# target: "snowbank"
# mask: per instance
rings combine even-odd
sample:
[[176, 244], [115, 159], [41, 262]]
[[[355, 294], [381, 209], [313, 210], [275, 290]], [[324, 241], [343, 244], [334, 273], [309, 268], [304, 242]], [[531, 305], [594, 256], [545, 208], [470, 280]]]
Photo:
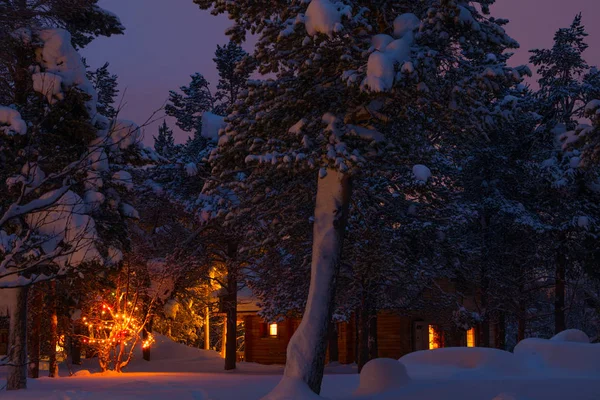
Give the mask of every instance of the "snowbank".
[[419, 377], [456, 378], [480, 376], [517, 376], [525, 372], [512, 353], [496, 349], [484, 348], [449, 347], [440, 349], [419, 351], [405, 355], [399, 361], [406, 366], [409, 374], [412, 378]]
[[266, 396], [261, 399], [264, 400], [323, 400], [323, 397], [318, 396], [313, 392], [310, 389], [302, 380], [285, 376], [278, 385]]
[[551, 340], [530, 338], [522, 341], [515, 347], [514, 354], [522, 363], [530, 368], [541, 372], [545, 369], [549, 369], [558, 370], [580, 374], [587, 374], [591, 373], [600, 375], [600, 345], [581, 342], [565, 339], [581, 339], [581, 337], [575, 337], [574, 333], [569, 333], [560, 338]]
[[360, 382], [359, 387], [355, 393], [356, 396], [366, 396], [370, 398], [375, 395], [399, 389], [409, 384], [411, 380], [404, 365], [393, 359], [382, 358], [372, 360], [365, 365], [362, 370], [360, 376]]
[[564, 342], [590, 343], [589, 337], [583, 332], [579, 330], [575, 329], [570, 329], [559, 333], [549, 340], [555, 341]]

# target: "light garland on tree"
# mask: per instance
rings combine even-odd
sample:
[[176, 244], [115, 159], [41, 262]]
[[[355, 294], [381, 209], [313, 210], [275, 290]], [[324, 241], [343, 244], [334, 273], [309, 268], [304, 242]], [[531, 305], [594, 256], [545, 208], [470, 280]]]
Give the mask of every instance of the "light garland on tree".
[[[82, 318], [83, 325], [87, 328], [88, 334], [81, 336], [82, 343], [95, 348], [98, 352], [98, 356], [101, 368], [107, 370], [111, 361], [116, 370], [120, 371], [130, 360], [136, 344], [140, 340], [143, 349], [148, 349], [155, 340], [149, 331], [146, 338], [142, 339], [141, 335], [146, 322], [146, 316], [139, 318], [135, 313], [140, 309], [131, 302], [124, 303], [121, 309], [102, 302], [100, 306], [89, 315]], [[125, 356], [126, 361], [122, 361]]]

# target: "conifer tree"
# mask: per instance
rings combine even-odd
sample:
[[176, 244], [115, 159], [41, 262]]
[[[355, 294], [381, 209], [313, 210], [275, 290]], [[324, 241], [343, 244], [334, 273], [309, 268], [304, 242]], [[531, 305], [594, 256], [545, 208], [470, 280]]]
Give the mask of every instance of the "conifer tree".
[[168, 126], [165, 119], [162, 124], [159, 128], [158, 136], [154, 136], [154, 148], [158, 154], [168, 159], [169, 159], [175, 155], [175, 145], [174, 141], [173, 132]]
[[226, 115], [228, 110], [235, 104], [241, 91], [246, 89], [248, 80], [253, 70], [252, 62], [248, 59], [248, 55], [239, 44], [231, 41], [223, 47], [218, 44], [214, 60], [219, 74], [219, 80], [215, 97], [215, 101], [219, 103], [215, 108], [214, 112], [219, 115]]
[[557, 124], [564, 124], [569, 131], [577, 125], [576, 118], [583, 116], [584, 89], [581, 82], [583, 77], [588, 71], [589, 67], [582, 55], [588, 46], [584, 39], [588, 36], [582, 23], [582, 15], [578, 14], [574, 19], [570, 27], [558, 29], [554, 37], [554, 43], [552, 49], [535, 49], [531, 51], [532, 55], [529, 61], [535, 66], [540, 77], [538, 81], [540, 86], [538, 93], [541, 103], [541, 111], [544, 118], [543, 122], [551, 128]]
[[[248, 224], [246, 240], [277, 221], [285, 226], [294, 223], [293, 215], [288, 215], [283, 186], [290, 186], [307, 172], [317, 179], [312, 241], [313, 245], [311, 283], [303, 321], [288, 346], [285, 377], [304, 381], [315, 393], [320, 391], [327, 337], [351, 199], [352, 181], [361, 175], [372, 176], [384, 173], [406, 173], [406, 162], [396, 169], [393, 162], [403, 155], [399, 142], [420, 131], [435, 132], [446, 140], [457, 139], [465, 132], [485, 134], [485, 127], [511, 114], [495, 104], [506, 88], [521, 82], [520, 71], [506, 67], [504, 51], [517, 45], [501, 28], [505, 21], [484, 18], [475, 7], [463, 2], [409, 2], [377, 4], [364, 1], [335, 2], [323, 0], [274, 4], [267, 8], [247, 2], [195, 0], [202, 7], [216, 14], [227, 12], [235, 22], [228, 32], [234, 40], [242, 40], [248, 31], [262, 33], [254, 55], [260, 74], [274, 74], [275, 79], [252, 83], [231, 114], [221, 145], [211, 156], [219, 183], [210, 179], [206, 186], [207, 211], [224, 214], [225, 223]], [[277, 217], [267, 214], [253, 222], [246, 213], [257, 211], [249, 203], [280, 210]], [[285, 396], [285, 384], [273, 393]], [[409, 121], [408, 126], [402, 126], [401, 121]], [[481, 1], [484, 10], [489, 2]]]
[[184, 131], [191, 133], [196, 137], [196, 135], [201, 135], [202, 123], [202, 114], [207, 111], [211, 111], [214, 106], [214, 100], [209, 87], [209, 83], [200, 73], [196, 73], [191, 76], [191, 81], [189, 85], [180, 87], [180, 93], [175, 91], [170, 91], [169, 98], [169, 102], [165, 107], [166, 114], [175, 118], [177, 126]]
[[108, 69], [109, 64], [108, 62], [94, 71], [88, 71], [88, 79], [90, 80], [98, 94], [98, 99], [97, 108], [99, 113], [110, 119], [117, 117], [117, 111], [114, 107], [115, 99], [119, 92], [118, 87], [118, 81], [117, 83], [118, 76], [110, 73]]

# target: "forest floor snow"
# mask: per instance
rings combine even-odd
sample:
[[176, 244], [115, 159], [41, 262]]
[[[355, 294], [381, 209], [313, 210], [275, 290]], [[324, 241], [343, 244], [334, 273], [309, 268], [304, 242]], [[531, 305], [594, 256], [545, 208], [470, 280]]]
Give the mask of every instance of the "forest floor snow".
[[[600, 400], [600, 345], [565, 340], [543, 341], [539, 339], [530, 339], [521, 343], [513, 353], [481, 348], [452, 348], [412, 353], [397, 361], [389, 359], [374, 360], [357, 376], [355, 366], [335, 366], [326, 368], [321, 397], [333, 400], [465, 400]], [[67, 369], [61, 369], [61, 378], [28, 380], [28, 390], [16, 392], [0, 392], [0, 399], [31, 400], [117, 400], [134, 399], [157, 400], [163, 399], [200, 400], [257, 400], [268, 394], [281, 380], [283, 370], [282, 366], [267, 366], [241, 362], [237, 371], [223, 372], [223, 361], [217, 353], [190, 348], [159, 337], [153, 349], [151, 363], [137, 357], [123, 374], [109, 373], [97, 373], [93, 360], [87, 360], [76, 375], [69, 378]], [[307, 393], [292, 382], [288, 387], [297, 389], [278, 399], [303, 400], [319, 397]], [[0, 372], [0, 388], [5, 377]]]

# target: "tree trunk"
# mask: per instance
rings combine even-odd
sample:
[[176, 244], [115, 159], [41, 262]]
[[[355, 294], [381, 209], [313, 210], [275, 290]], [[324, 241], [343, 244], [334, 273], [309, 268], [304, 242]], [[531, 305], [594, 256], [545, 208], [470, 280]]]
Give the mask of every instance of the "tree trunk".
[[[142, 334], [143, 343], [144, 342], [148, 339], [153, 328], [153, 318], [150, 318], [147, 323], [146, 326], [144, 326]], [[142, 351], [143, 355], [143, 359], [146, 361], [150, 361], [151, 359], [151, 346], [149, 345], [147, 346], [143, 346], [143, 350]]]
[[369, 313], [363, 297], [363, 300], [359, 316], [358, 315], [359, 323], [359, 328], [357, 333], [358, 337], [358, 372], [360, 373], [365, 364], [369, 361]]
[[498, 319], [496, 333], [496, 348], [503, 350], [506, 350], [506, 320], [505, 315], [503, 312], [499, 314]]
[[566, 329], [565, 315], [566, 279], [566, 265], [567, 261], [566, 256], [560, 248], [556, 258], [555, 285], [555, 302], [554, 306], [555, 324], [555, 334], [558, 334]]
[[11, 295], [13, 302], [11, 306], [9, 318], [9, 342], [8, 355], [10, 366], [8, 367], [7, 390], [15, 390], [26, 389], [27, 383], [27, 312], [28, 287], [23, 287], [14, 289], [3, 289], [7, 292], [10, 291], [9, 295]]
[[58, 366], [56, 348], [58, 344], [58, 328], [57, 305], [56, 285], [56, 281], [50, 281], [49, 300], [49, 305], [51, 310], [50, 323], [50, 338], [49, 361], [49, 377], [53, 378], [58, 376]]
[[304, 314], [300, 325], [294, 334], [287, 348], [287, 359], [284, 377], [303, 380], [312, 391], [318, 394], [321, 387], [327, 343], [328, 326], [331, 319], [337, 279], [351, 194], [351, 182], [350, 177], [334, 169], [328, 169], [326, 177], [318, 180], [318, 184], [313, 233], [313, 242], [310, 289]]
[[372, 310], [369, 320], [368, 348], [369, 352], [369, 360], [372, 360], [378, 358], [378, 348], [377, 325], [377, 312]]
[[82, 332], [81, 327], [81, 322], [75, 322], [73, 329], [74, 334], [71, 343], [71, 363], [74, 365], [81, 365], [81, 339], [80, 337]]
[[339, 362], [338, 332], [337, 323], [333, 322], [330, 322], [329, 335], [329, 363], [335, 362]]
[[39, 365], [41, 342], [41, 327], [43, 303], [43, 292], [40, 287], [35, 286], [30, 290], [33, 292], [32, 305], [32, 310], [29, 312], [32, 318], [31, 325], [31, 330], [29, 334], [29, 340], [28, 351], [29, 355], [28, 372], [29, 378], [35, 379], [39, 378]]
[[483, 321], [482, 321], [480, 330], [481, 334], [481, 347], [484, 347], [489, 348], [490, 346], [490, 325], [488, 316], [486, 316]]
[[237, 352], [237, 296], [238, 288], [237, 269], [235, 264], [235, 260], [237, 252], [237, 242], [230, 242], [228, 245], [228, 257], [229, 259], [227, 265], [228, 269], [227, 286], [226, 311], [227, 318], [225, 323], [227, 324], [225, 354], [225, 370], [232, 370], [236, 368]]
[[517, 343], [525, 339], [526, 323], [525, 319], [525, 315], [520, 315], [518, 321], [518, 330]]

